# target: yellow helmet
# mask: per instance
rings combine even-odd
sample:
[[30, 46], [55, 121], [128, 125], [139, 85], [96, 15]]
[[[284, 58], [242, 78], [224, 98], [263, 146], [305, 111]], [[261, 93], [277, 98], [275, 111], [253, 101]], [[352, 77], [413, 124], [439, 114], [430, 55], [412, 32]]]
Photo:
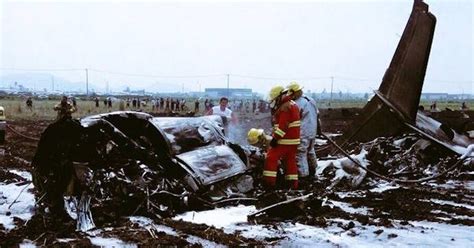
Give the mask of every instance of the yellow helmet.
[[303, 87], [296, 82], [294, 81], [292, 82], [290, 82], [290, 83], [287, 87], [288, 90], [292, 93], [299, 91], [303, 89]]
[[6, 119], [5, 114], [5, 112], [4, 107], [0, 106], [0, 121], [2, 121]]
[[283, 86], [279, 85], [278, 85], [276, 86], [275, 86], [270, 90], [268, 98], [268, 102], [269, 100], [270, 102], [274, 100], [279, 96], [285, 91], [285, 88]]
[[256, 144], [259, 140], [259, 136], [261, 136], [264, 132], [264, 130], [262, 129], [251, 128], [248, 133], [247, 138], [249, 144], [251, 145]]

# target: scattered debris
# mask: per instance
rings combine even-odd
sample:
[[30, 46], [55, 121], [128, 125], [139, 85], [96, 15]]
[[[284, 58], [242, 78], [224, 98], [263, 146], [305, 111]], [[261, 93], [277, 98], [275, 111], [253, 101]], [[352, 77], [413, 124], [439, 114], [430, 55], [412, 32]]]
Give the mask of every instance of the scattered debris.
[[[360, 113], [349, 130], [335, 143], [326, 135], [326, 145], [318, 151], [329, 153], [328, 157], [320, 156], [316, 180], [308, 183], [302, 190], [265, 192], [259, 187], [265, 154], [254, 147], [231, 143], [225, 135], [223, 120], [218, 116], [198, 117], [154, 117], [146, 113], [125, 111], [91, 116], [79, 120], [65, 119], [48, 125], [41, 136], [34, 156], [18, 143], [5, 150], [4, 163], [11, 163], [23, 169], [29, 169], [29, 163], [18, 158], [21, 152], [32, 158], [32, 181], [6, 168], [0, 168], [1, 189], [15, 189], [0, 192], [0, 209], [6, 220], [0, 227], [0, 246], [15, 246], [24, 242], [37, 245], [101, 245], [104, 238], [120, 239], [145, 245], [195, 246], [207, 240], [208, 246], [227, 245], [259, 245], [287, 244], [283, 235], [275, 235], [290, 230], [301, 232], [311, 225], [313, 234], [321, 228], [329, 228], [332, 235], [356, 238], [365, 229], [377, 238], [400, 239], [401, 234], [396, 227], [413, 228], [421, 222], [466, 226], [468, 231], [474, 226], [472, 156], [474, 141], [464, 134], [470, 130], [457, 131], [417, 111], [436, 21], [424, 2], [416, 0], [411, 15], [391, 63], [375, 96]], [[209, 225], [190, 223], [194, 218], [183, 221], [174, 217], [189, 210], [202, 211], [240, 204], [255, 204], [238, 213], [247, 219], [234, 225], [231, 233]], [[237, 224], [247, 225], [251, 223], [261, 229], [264, 224], [273, 236], [245, 236]], [[129, 216], [140, 216], [150, 218], [149, 223], [142, 226], [132, 221]], [[25, 202], [21, 200], [32, 196], [33, 184], [36, 198]], [[16, 135], [23, 141], [31, 136]], [[37, 207], [33, 216], [33, 204]], [[464, 238], [456, 235], [456, 241]], [[14, 209], [22, 205], [23, 210]], [[438, 230], [448, 227], [440, 225]]]

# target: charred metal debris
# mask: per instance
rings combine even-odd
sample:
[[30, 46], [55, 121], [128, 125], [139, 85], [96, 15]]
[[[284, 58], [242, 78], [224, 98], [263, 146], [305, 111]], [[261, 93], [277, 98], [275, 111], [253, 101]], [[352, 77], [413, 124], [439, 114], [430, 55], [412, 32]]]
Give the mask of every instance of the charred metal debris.
[[64, 195], [72, 196], [71, 205], [78, 208], [78, 229], [86, 230], [93, 226], [91, 215], [100, 212], [100, 222], [112, 220], [120, 216], [138, 214], [161, 218], [170, 216], [188, 209], [207, 209], [233, 201], [253, 201], [244, 194], [253, 191], [255, 180], [258, 176], [257, 163], [263, 163], [263, 157], [256, 152], [228, 142], [224, 135], [221, 117], [215, 116], [192, 118], [171, 117], [155, 118], [145, 113], [131, 112], [117, 112], [84, 118], [79, 121], [68, 119], [57, 122], [49, 126], [42, 135], [37, 152], [33, 160], [33, 180], [38, 192], [38, 203], [56, 214], [66, 216], [63, 200]]
[[[105, 223], [114, 222], [120, 216], [141, 215], [157, 218], [169, 217], [186, 210], [208, 209], [223, 205], [238, 203], [255, 203], [262, 209], [249, 216], [249, 220], [256, 220], [263, 216], [278, 216], [282, 218], [294, 218], [298, 213], [317, 214], [314, 210], [321, 207], [322, 199], [333, 192], [337, 187], [362, 188], [372, 187], [383, 181], [402, 184], [428, 181], [451, 175], [464, 168], [472, 170], [470, 155], [474, 147], [473, 140], [417, 111], [432, 42], [436, 20], [422, 1], [415, 0], [413, 9], [391, 63], [375, 96], [364, 108], [361, 115], [353, 123], [352, 128], [334, 143], [328, 138], [326, 144], [318, 148], [319, 155], [332, 155], [319, 159], [316, 180], [302, 183], [305, 188], [301, 191], [280, 191], [262, 194], [259, 185], [265, 154], [256, 148], [232, 143], [225, 137], [223, 120], [218, 116], [195, 117], [157, 117], [137, 112], [117, 112], [87, 117], [80, 120], [63, 120], [50, 125], [42, 134], [33, 163], [33, 180], [37, 193], [37, 203], [44, 211], [66, 218], [74, 217], [77, 221], [77, 229], [83, 231]], [[280, 211], [291, 207], [296, 211]], [[70, 196], [65, 204], [64, 196]]]

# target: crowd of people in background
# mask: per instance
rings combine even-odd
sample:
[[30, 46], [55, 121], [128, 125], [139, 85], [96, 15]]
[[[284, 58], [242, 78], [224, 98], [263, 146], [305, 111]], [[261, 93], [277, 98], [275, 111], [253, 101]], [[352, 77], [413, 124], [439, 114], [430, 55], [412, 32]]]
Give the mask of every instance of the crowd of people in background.
[[[157, 97], [128, 97], [124, 98], [108, 97], [94, 97], [93, 100], [95, 108], [100, 108], [100, 103], [103, 102], [103, 108], [112, 109], [115, 104], [123, 104], [124, 108], [123, 110], [136, 110], [149, 111], [147, 108], [151, 107], [151, 112], [157, 113], [180, 112], [193, 112], [198, 115], [206, 115], [214, 107], [219, 104], [219, 98], [215, 99], [211, 98], [189, 98]], [[268, 102], [262, 99], [228, 99], [227, 108], [236, 113], [243, 114], [255, 114], [269, 112], [271, 108]], [[25, 102], [27, 111], [33, 111], [33, 97], [27, 97]], [[429, 107], [429, 112], [440, 112], [441, 110], [438, 106], [436, 101], [433, 101]], [[77, 110], [78, 108], [76, 98], [73, 96], [68, 96], [68, 100], [72, 106]], [[470, 110], [466, 102], [462, 102], [458, 110], [465, 111]], [[424, 110], [424, 107], [420, 105], [420, 110]]]
[[[434, 112], [439, 112], [442, 110], [438, 107], [437, 102], [438, 101], [433, 101], [430, 107], [429, 111], [433, 113]], [[462, 102], [460, 107], [459, 110], [464, 111], [470, 110], [469, 109], [469, 108], [466, 103], [467, 102]], [[424, 107], [421, 105], [420, 104], [419, 110], [420, 110], [424, 111]], [[447, 108], [445, 109], [447, 110], [451, 110], [453, 109]]]
[[[150, 97], [135, 97], [122, 99], [110, 97], [106, 97], [102, 99], [104, 108], [112, 108], [114, 102], [124, 101], [126, 109], [137, 110], [142, 109], [147, 107], [151, 107], [151, 111], [156, 113], [163, 112], [187, 112], [191, 111], [195, 113], [204, 114], [208, 113], [212, 108], [216, 106], [215, 102], [219, 101], [219, 99], [203, 98], [188, 99], [183, 98], [161, 97], [156, 98]], [[235, 100], [229, 99], [228, 102], [227, 107], [231, 110], [238, 113], [260, 113], [269, 112], [270, 108], [267, 102], [261, 99], [253, 99], [241, 100], [243, 99]], [[98, 97], [94, 98], [95, 107], [99, 109], [101, 99]], [[186, 104], [190, 101], [189, 106]], [[194, 104], [194, 108], [190, 107]]]

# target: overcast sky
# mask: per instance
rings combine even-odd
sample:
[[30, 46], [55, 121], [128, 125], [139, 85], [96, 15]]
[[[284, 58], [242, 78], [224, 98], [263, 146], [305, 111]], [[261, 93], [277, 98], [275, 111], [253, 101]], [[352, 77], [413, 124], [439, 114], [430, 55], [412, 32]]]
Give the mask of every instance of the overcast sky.
[[[250, 87], [259, 92], [265, 92], [274, 84], [286, 84], [292, 79], [298, 80], [309, 90], [320, 92], [324, 89], [330, 90], [330, 76], [334, 76], [334, 91], [368, 92], [377, 88], [394, 52], [407, 21], [412, 7], [412, 1], [352, 1], [272, 2], [160, 2], [148, 1], [140, 3], [128, 2], [95, 1], [79, 2], [17, 1], [1, 0], [1, 45], [0, 67], [24, 69], [75, 69], [92, 68], [89, 74], [91, 83], [104, 88], [107, 80], [111, 89], [121, 89], [128, 84], [133, 88], [162, 89], [166, 91], [197, 90], [207, 87], [226, 87], [226, 74], [230, 74], [230, 87]], [[423, 92], [474, 93], [473, 86], [473, 3], [469, 0], [425, 0], [430, 6], [430, 10], [438, 19]], [[51, 73], [78, 82], [84, 81], [84, 70]], [[107, 72], [164, 76], [182, 76], [182, 78], [146, 77], [112, 74]], [[4, 75], [13, 71], [0, 70]]]

